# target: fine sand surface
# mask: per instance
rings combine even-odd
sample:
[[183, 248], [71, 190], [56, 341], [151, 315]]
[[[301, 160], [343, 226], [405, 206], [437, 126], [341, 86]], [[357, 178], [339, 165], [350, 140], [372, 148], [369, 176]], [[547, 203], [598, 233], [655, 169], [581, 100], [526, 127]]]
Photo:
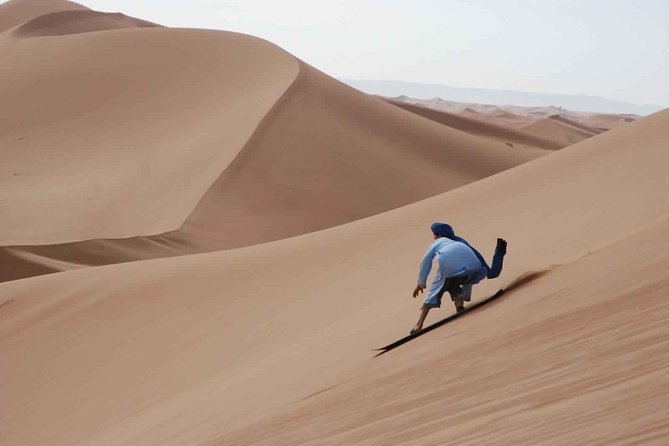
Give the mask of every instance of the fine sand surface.
[[[669, 402], [669, 358], [667, 333], [669, 280], [666, 272], [669, 220], [665, 220], [558, 269], [519, 289], [513, 289], [503, 301], [450, 324], [384, 356], [369, 361], [337, 383], [324, 388], [263, 421], [202, 443], [207, 445], [342, 444], [524, 444], [528, 445], [601, 444], [665, 444], [669, 434], [669, 422], [666, 417]], [[632, 266], [619, 261], [620, 257], [644, 259]]]
[[0, 48], [5, 50], [0, 85], [5, 102], [0, 110], [0, 142], [5, 162], [0, 166], [0, 193], [5, 218], [0, 221], [0, 282], [83, 267], [227, 249], [267, 242], [331, 227], [393, 209], [464, 185], [549, 153], [540, 146], [512, 147], [501, 141], [481, 137], [483, 124], [473, 124], [468, 133], [406, 111], [351, 88], [318, 71], [270, 43], [248, 36], [228, 32], [161, 28], [127, 16], [85, 11], [54, 12], [34, 18], [0, 35]]
[[[10, 365], [2, 370], [0, 391], [11, 409], [0, 414], [5, 444], [277, 444], [439, 444], [455, 437], [468, 444], [487, 444], [498, 434], [508, 444], [605, 443], [626, 444], [636, 440], [660, 444], [667, 434], [667, 335], [666, 272], [669, 210], [666, 139], [667, 110], [472, 184], [374, 217], [289, 239], [234, 250], [90, 268], [1, 284], [0, 362]], [[416, 318], [419, 303], [409, 298], [420, 256], [430, 240], [429, 223], [444, 219], [489, 256], [496, 236], [504, 236], [511, 246], [502, 278], [479, 286], [475, 300], [529, 272], [548, 270], [546, 274], [507, 293], [498, 303], [465, 317], [378, 359], [371, 350], [404, 335]], [[448, 305], [432, 314], [430, 322], [453, 311]]]

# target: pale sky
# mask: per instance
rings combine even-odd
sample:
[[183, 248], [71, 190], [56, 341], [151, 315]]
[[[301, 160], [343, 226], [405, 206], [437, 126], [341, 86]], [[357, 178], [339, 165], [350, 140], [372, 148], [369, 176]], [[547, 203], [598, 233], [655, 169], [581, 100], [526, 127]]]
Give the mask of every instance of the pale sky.
[[635, 103], [669, 106], [669, 0], [80, 0], [82, 4], [97, 10], [118, 12], [173, 27], [206, 28], [234, 31], [263, 37], [330, 75], [339, 78], [404, 81], [442, 84], [452, 86], [519, 90], [545, 93], [586, 94]]

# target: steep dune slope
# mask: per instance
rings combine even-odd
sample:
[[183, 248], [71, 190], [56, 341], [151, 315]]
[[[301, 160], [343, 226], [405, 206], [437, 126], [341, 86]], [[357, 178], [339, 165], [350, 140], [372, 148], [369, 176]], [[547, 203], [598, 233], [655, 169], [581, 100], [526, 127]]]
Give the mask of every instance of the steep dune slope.
[[234, 445], [315, 444], [322, 445], [391, 444], [415, 445], [456, 443], [471, 444], [557, 445], [570, 444], [662, 444], [669, 434], [663, 408], [669, 406], [669, 359], [668, 338], [669, 304], [666, 298], [669, 288], [665, 265], [669, 259], [669, 220], [664, 220], [577, 261], [562, 267], [513, 292], [497, 304], [453, 322], [382, 357], [369, 362], [342, 381], [282, 410], [280, 415], [201, 444], [208, 445]]
[[[442, 441], [453, 428], [458, 435], [495, 415], [509, 415], [496, 405], [483, 410], [490, 388], [481, 386], [503, 368], [497, 401], [518, 405], [536, 404], [547, 379], [569, 359], [597, 357], [592, 370], [582, 364], [553, 379], [550, 402], [598, 389], [599, 380], [628, 399], [608, 406], [609, 413], [594, 418], [598, 430], [633, 414], [634, 430], [659, 424], [658, 393], [650, 406], [640, 408], [637, 403], [657, 381], [656, 343], [666, 341], [666, 316], [660, 296], [650, 290], [649, 304], [661, 312], [649, 316], [635, 299], [666, 274], [666, 220], [669, 210], [666, 139], [668, 110], [448, 193], [360, 221], [290, 239], [235, 250], [93, 268], [0, 284], [3, 301], [0, 337], [3, 370], [1, 391], [12, 409], [0, 415], [8, 444], [71, 444], [83, 440], [103, 444], [198, 444], [239, 439], [232, 431], [294, 406], [298, 410], [295, 424], [287, 428], [282, 417], [256, 427], [255, 438], [262, 440], [278, 425], [280, 438], [308, 440], [304, 435], [316, 422], [291, 403], [369, 370], [375, 380], [388, 375], [392, 384], [409, 380], [406, 361], [388, 360], [385, 371], [372, 366], [371, 349], [407, 332], [419, 304], [407, 296], [414, 285], [417, 260], [430, 240], [429, 223], [445, 219], [487, 254], [497, 235], [508, 238], [510, 250], [503, 279], [481, 285], [475, 299], [527, 272], [582, 260], [541, 277], [530, 288], [513, 291], [495, 306], [459, 320], [456, 333], [439, 331], [417, 344], [442, 349], [444, 342], [473, 350], [456, 372], [430, 373], [430, 366], [445, 368], [449, 357], [410, 356], [429, 385], [426, 397], [436, 408], [448, 403], [450, 377], [459, 378], [456, 406], [477, 416], [471, 424], [455, 427], [448, 423], [432, 426], [425, 432]], [[355, 400], [353, 407], [370, 418], [359, 418], [360, 436], [355, 436], [349, 417], [339, 421], [341, 438], [363, 443], [384, 434], [373, 429], [379, 412], [368, 412], [370, 406], [386, 406], [383, 414], [399, 415], [397, 427], [410, 422], [402, 408], [427, 410], [404, 391], [379, 392], [383, 381], [373, 388], [374, 399]], [[638, 331], [648, 341], [635, 359], [640, 367], [630, 372], [614, 356], [621, 353], [598, 340], [617, 336], [615, 326]], [[517, 414], [504, 437], [529, 441], [546, 438], [556, 424], [525, 423], [523, 432], [514, 429], [528, 419]], [[593, 332], [604, 336], [581, 344], [586, 314], [575, 311], [592, 303]], [[543, 355], [546, 368], [527, 375], [521, 365], [531, 363], [530, 352]], [[592, 426], [571, 423], [575, 439]], [[348, 399], [362, 377], [336, 395]], [[629, 393], [624, 377], [632, 376], [640, 391]], [[572, 414], [569, 404], [542, 413]], [[490, 352], [489, 339], [498, 339], [500, 352]], [[617, 371], [605, 377], [593, 372], [599, 370]], [[609, 303], [615, 320], [605, 320]], [[631, 350], [645, 344], [626, 340]], [[344, 406], [333, 400], [334, 416]], [[648, 323], [631, 324], [642, 315]], [[637, 238], [629, 237], [650, 224]]]
[[73, 10], [81, 10], [86, 11], [90, 9], [75, 2], [64, 0], [10, 0], [0, 4], [0, 33], [20, 25], [25, 22], [40, 16], [58, 11]]
[[170, 239], [183, 243], [197, 243], [200, 250], [208, 246], [235, 247], [274, 240], [337, 225], [392, 209], [463, 185], [543, 155], [545, 151], [533, 149], [514, 151], [500, 142], [493, 143], [406, 113], [377, 99], [364, 95], [303, 64], [299, 77], [237, 159], [213, 186], [179, 231], [169, 235]]

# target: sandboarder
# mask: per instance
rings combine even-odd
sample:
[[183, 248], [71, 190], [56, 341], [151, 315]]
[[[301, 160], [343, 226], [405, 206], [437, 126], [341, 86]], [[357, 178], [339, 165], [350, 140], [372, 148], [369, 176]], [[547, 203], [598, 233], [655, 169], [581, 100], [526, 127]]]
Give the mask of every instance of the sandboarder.
[[465, 311], [464, 302], [471, 300], [472, 286], [487, 278], [494, 278], [500, 275], [503, 265], [503, 259], [506, 252], [506, 241], [498, 238], [491, 268], [487, 264], [481, 254], [465, 240], [456, 236], [451, 226], [445, 223], [432, 223], [431, 228], [435, 240], [427, 249], [420, 265], [417, 284], [412, 296], [415, 298], [426, 289], [426, 282], [431, 269], [433, 259], [436, 257], [438, 268], [432, 283], [424, 299], [419, 319], [415, 326], [411, 329], [411, 334], [422, 329], [424, 321], [430, 309], [440, 307], [443, 294], [448, 291], [453, 301], [457, 312]]

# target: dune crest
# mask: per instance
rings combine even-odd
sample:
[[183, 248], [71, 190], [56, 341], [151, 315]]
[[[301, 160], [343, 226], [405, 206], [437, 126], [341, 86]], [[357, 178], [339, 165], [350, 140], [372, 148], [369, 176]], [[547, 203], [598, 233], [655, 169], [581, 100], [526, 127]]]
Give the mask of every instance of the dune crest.
[[29, 21], [12, 30], [11, 35], [15, 37], [22, 38], [52, 36], [74, 34], [117, 29], [132, 28], [161, 27], [160, 25], [131, 17], [118, 13], [107, 13], [88, 10], [68, 10], [54, 12], [40, 16]]
[[71, 10], [90, 11], [90, 9], [80, 4], [65, 0], [10, 0], [0, 4], [0, 33], [40, 16], [59, 11]]
[[547, 137], [565, 146], [571, 145], [603, 132], [601, 130], [578, 123], [557, 115], [552, 115], [548, 117], [535, 120], [518, 128], [527, 133]]

